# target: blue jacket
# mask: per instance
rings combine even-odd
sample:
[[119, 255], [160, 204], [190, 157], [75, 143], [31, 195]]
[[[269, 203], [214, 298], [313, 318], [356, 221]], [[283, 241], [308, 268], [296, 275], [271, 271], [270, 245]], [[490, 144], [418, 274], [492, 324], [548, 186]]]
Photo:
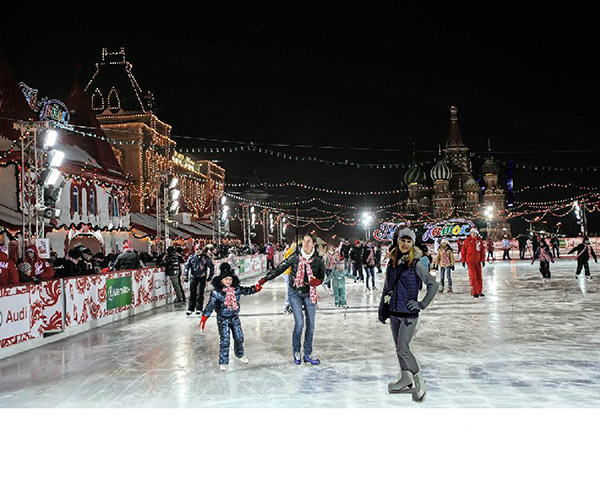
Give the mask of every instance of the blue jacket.
[[249, 295], [257, 293], [255, 286], [247, 287], [240, 286], [238, 277], [234, 276], [232, 285], [235, 289], [236, 300], [239, 308], [231, 311], [225, 304], [226, 293], [222, 290], [223, 288], [220, 277], [215, 277], [213, 280], [213, 285], [214, 289], [211, 294], [209, 301], [203, 312], [203, 316], [209, 317], [215, 309], [217, 313], [217, 320], [219, 321], [232, 319], [238, 316], [240, 311], [240, 299], [242, 295]]
[[[204, 276], [207, 276], [207, 281], [209, 281], [213, 278], [214, 274], [214, 265], [209, 257], [205, 254], [195, 254], [190, 256], [184, 266], [184, 276], [187, 278], [191, 270], [191, 276], [196, 278], [200, 278]], [[207, 275], [207, 270], [209, 270], [209, 274]]]
[[427, 287], [427, 292], [424, 299], [420, 303], [422, 309], [426, 308], [433, 299], [437, 291], [438, 287], [437, 283], [419, 260], [418, 256], [420, 253], [419, 251], [413, 262], [409, 267], [405, 262], [399, 261], [397, 267], [393, 267], [392, 262], [388, 263], [379, 311], [380, 320], [383, 320], [383, 307], [384, 297], [391, 293], [391, 297], [389, 305], [391, 315], [410, 316], [419, 316], [419, 310], [410, 310], [407, 306], [407, 302], [410, 300], [418, 301], [419, 290], [424, 282]]

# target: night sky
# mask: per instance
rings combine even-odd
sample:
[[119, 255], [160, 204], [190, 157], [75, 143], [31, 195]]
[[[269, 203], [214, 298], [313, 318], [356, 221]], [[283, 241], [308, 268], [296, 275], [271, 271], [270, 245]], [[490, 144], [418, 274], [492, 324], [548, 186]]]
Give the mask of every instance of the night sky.
[[[178, 10], [168, 13], [152, 11], [140, 16], [102, 6], [103, 14], [51, 11], [17, 21], [2, 25], [0, 45], [17, 79], [39, 89], [42, 95], [63, 99], [73, 82], [77, 65], [81, 65], [80, 80], [86, 85], [104, 46], [114, 51], [124, 45], [138, 83], [156, 96], [159, 118], [173, 126], [172, 135], [181, 147], [225, 146], [180, 137], [206, 138], [272, 144], [333, 146], [337, 149], [270, 147], [277, 151], [326, 159], [374, 162], [410, 162], [413, 142], [420, 161], [430, 161], [447, 138], [450, 104], [459, 107], [459, 123], [466, 145], [474, 152], [486, 152], [489, 138], [498, 158], [539, 165], [597, 166], [600, 153], [599, 88], [596, 28], [592, 11], [548, 11], [516, 5], [470, 9], [412, 6], [374, 12], [314, 10], [306, 4], [287, 15], [208, 9], [202, 5], [193, 12]], [[294, 180], [334, 188], [346, 187], [361, 190], [397, 187], [403, 171], [387, 171], [324, 166], [310, 162], [276, 161], [259, 154], [213, 156], [222, 161], [231, 182], [257, 178], [270, 181]], [[596, 186], [599, 173], [536, 173], [516, 171], [515, 188], [554, 181]], [[545, 200], [566, 198], [579, 191], [556, 189], [518, 195], [517, 200]], [[328, 195], [329, 200], [352, 205], [383, 205], [398, 198], [381, 196], [370, 200]], [[278, 199], [316, 196], [307, 190], [277, 189]], [[589, 216], [591, 230], [600, 230], [593, 216]], [[588, 153], [552, 153], [564, 150]], [[366, 147], [373, 150], [357, 151], [354, 147]]]

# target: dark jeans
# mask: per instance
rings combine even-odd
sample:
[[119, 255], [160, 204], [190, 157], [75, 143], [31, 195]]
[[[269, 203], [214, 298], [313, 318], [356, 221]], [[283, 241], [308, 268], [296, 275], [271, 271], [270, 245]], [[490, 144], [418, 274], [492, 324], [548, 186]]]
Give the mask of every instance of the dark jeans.
[[585, 272], [586, 277], [591, 275], [590, 273], [589, 262], [588, 260], [582, 261], [578, 260], [577, 262], [577, 266], [576, 275], [579, 275], [581, 272], [583, 268]]
[[237, 358], [241, 358], [244, 354], [243, 340], [244, 341], [243, 333], [239, 316], [235, 316], [234, 318], [226, 319], [218, 318], [217, 322], [220, 338], [220, 342], [219, 365], [227, 365], [229, 362], [230, 336], [230, 330], [234, 340], [234, 352]]
[[[327, 268], [325, 269], [326, 275], [326, 279], [329, 276], [332, 271], [332, 269], [327, 269]], [[327, 288], [330, 288], [331, 286], [331, 281], [328, 281], [326, 284]]]
[[520, 255], [520, 259], [525, 259], [526, 247], [521, 247], [519, 251]]
[[375, 275], [374, 266], [365, 266], [366, 277], [366, 281], [365, 285], [368, 289], [369, 283], [369, 278], [373, 279], [372, 280], [372, 287], [374, 290], [375, 286]]
[[274, 259], [267, 259], [267, 267], [266, 265], [267, 271], [275, 268], [274, 263]]
[[510, 250], [506, 249], [505, 248], [503, 255], [503, 260], [510, 260], [510, 254], [509, 256]]
[[190, 283], [190, 294], [188, 310], [193, 312], [194, 311], [202, 311], [204, 306], [204, 295], [206, 284], [206, 276], [198, 278], [192, 276]]
[[356, 277], [361, 281], [364, 281], [362, 264], [358, 262], [352, 262], [352, 274]]
[[553, 254], [556, 258], [560, 258], [559, 246], [558, 245], [554, 245], [553, 247], [552, 245], [552, 250]]
[[551, 279], [550, 264], [548, 261], [540, 261], [540, 271], [542, 275], [543, 278], [546, 278]]
[[309, 356], [312, 354], [312, 347], [316, 317], [316, 305], [311, 302], [309, 293], [299, 293], [291, 287], [288, 287], [289, 302], [292, 309], [295, 323], [292, 338], [293, 352], [301, 352], [301, 341], [304, 324], [306, 324], [304, 343], [304, 355]]

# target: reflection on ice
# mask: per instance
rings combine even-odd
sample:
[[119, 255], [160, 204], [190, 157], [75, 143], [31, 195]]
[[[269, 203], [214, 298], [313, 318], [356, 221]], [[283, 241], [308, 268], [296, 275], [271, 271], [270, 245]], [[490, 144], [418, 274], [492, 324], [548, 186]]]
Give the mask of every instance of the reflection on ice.
[[366, 294], [361, 284], [347, 283], [348, 312], [335, 308], [332, 297], [321, 289], [313, 353], [324, 362], [318, 367], [293, 365], [291, 349], [292, 316], [283, 314], [284, 284], [280, 279], [266, 284], [262, 293], [242, 299], [242, 322], [249, 365], [242, 365], [231, 355], [229, 372], [218, 371], [218, 336], [214, 317], [209, 320], [205, 334], [198, 333], [198, 320], [171, 306], [107, 326], [0, 361], [0, 407], [396, 407], [417, 408], [440, 407], [600, 407], [600, 336], [596, 319], [600, 306], [597, 282], [574, 278], [575, 262], [561, 259], [552, 265], [552, 283], [543, 285], [537, 265], [516, 261], [487, 264], [483, 270], [485, 299], [470, 298], [466, 271], [459, 267], [454, 274], [454, 293], [439, 294], [422, 316], [412, 345], [428, 383], [428, 399], [423, 405], [413, 404], [409, 396], [388, 394], [386, 385], [397, 377], [399, 371], [389, 328], [375, 319], [383, 275], [377, 275], [379, 292]]

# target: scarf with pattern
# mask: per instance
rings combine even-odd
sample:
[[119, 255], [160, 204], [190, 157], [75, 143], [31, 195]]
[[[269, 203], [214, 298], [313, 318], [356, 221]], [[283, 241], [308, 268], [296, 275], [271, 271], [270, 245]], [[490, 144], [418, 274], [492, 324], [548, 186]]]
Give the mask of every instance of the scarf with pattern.
[[235, 292], [235, 288], [230, 286], [231, 287], [225, 287], [224, 289], [226, 294], [225, 296], [225, 300], [224, 304], [229, 310], [234, 311], [238, 309], [239, 308]]
[[[307, 260], [303, 255], [299, 255], [299, 262], [296, 276], [294, 280], [294, 286], [297, 288], [303, 287], [305, 284], [304, 280], [305, 274], [310, 278], [313, 276], [311, 265], [313, 258]], [[309, 293], [310, 299], [313, 304], [316, 304], [319, 299], [317, 288], [313, 286], [309, 286]]]

